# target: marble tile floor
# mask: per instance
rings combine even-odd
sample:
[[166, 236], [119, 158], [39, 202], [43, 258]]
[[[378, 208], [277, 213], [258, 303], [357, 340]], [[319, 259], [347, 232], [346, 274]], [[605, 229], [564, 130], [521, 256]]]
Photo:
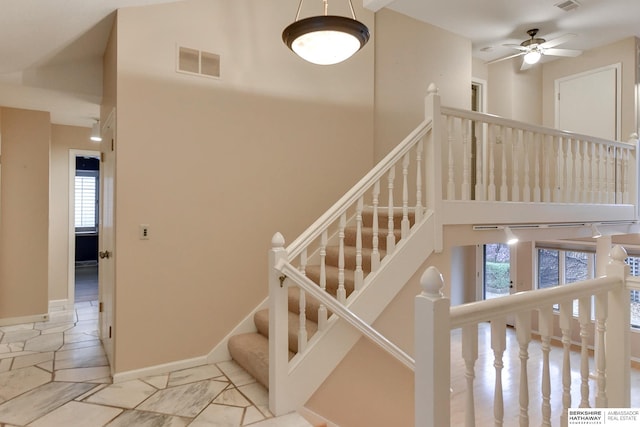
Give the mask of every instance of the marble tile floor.
[[212, 364], [114, 384], [111, 380], [107, 359], [99, 340], [97, 327], [98, 309], [96, 300], [76, 303], [74, 312], [53, 313], [47, 322], [0, 327], [0, 427], [28, 426], [39, 427], [82, 427], [105, 426], [116, 427], [203, 426], [304, 427], [312, 425], [296, 413], [274, 418], [268, 408], [268, 395], [266, 390], [233, 361]]

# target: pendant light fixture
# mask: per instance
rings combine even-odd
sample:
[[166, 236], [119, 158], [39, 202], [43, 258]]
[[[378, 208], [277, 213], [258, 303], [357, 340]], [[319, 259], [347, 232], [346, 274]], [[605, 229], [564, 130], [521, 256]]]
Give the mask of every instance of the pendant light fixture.
[[102, 141], [100, 126], [99, 120], [96, 120], [92, 127], [92, 130], [90, 138], [91, 141], [98, 142]]
[[284, 43], [297, 55], [309, 62], [320, 65], [330, 65], [339, 63], [349, 58], [363, 47], [370, 38], [369, 30], [364, 24], [356, 20], [355, 14], [351, 0], [348, 0], [352, 18], [342, 16], [328, 15], [328, 0], [323, 0], [324, 14], [320, 16], [315, 16], [299, 20], [300, 11], [304, 0], [300, 0], [295, 21], [284, 29], [282, 36]]

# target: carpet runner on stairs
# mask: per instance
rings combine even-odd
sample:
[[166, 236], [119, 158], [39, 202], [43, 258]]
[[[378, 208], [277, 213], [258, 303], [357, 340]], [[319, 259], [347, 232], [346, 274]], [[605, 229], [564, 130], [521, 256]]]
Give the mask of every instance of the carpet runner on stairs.
[[[254, 320], [257, 332], [241, 334], [231, 337], [228, 343], [228, 348], [233, 359], [249, 373], [260, 383], [268, 388], [269, 362], [269, 346], [268, 342], [269, 330], [269, 317], [268, 308], [255, 313]], [[355, 225], [345, 227], [345, 239], [344, 244], [345, 262], [344, 281], [347, 297], [354, 290], [354, 273], [356, 262], [356, 238], [357, 230]], [[299, 311], [299, 289], [293, 286], [288, 289], [289, 360], [295, 355], [298, 349]], [[372, 211], [366, 209], [363, 213], [362, 240], [362, 266], [365, 277], [371, 270], [371, 261], [373, 233], [372, 222]], [[335, 297], [337, 292], [338, 284], [338, 267], [339, 245], [328, 245], [326, 249], [326, 290]], [[307, 335], [310, 340], [317, 329], [319, 301], [306, 296], [306, 325]], [[386, 210], [381, 208], [378, 212], [379, 223], [378, 244], [381, 259], [385, 257], [388, 229], [382, 227], [386, 227], [388, 223], [388, 216]], [[320, 279], [320, 265], [308, 265], [305, 270], [306, 276], [318, 285]], [[395, 212], [394, 217], [394, 232], [396, 243], [400, 238], [400, 222], [402, 218], [402, 212]], [[414, 221], [414, 217], [412, 213], [409, 218], [412, 226]]]

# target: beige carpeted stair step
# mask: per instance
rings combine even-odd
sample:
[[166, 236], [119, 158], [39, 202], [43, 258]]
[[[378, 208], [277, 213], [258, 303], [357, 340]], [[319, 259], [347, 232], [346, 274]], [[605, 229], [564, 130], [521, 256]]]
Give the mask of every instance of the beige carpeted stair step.
[[[355, 270], [356, 260], [356, 248], [352, 246], [344, 246], [344, 269]], [[339, 246], [327, 246], [326, 251], [326, 257], [325, 261], [327, 265], [338, 267], [339, 253]], [[371, 259], [372, 249], [363, 247], [362, 250], [362, 268], [365, 274], [371, 271]], [[380, 259], [383, 259], [386, 254], [386, 250], [379, 249]]]
[[[288, 321], [289, 329], [288, 334], [289, 350], [295, 353], [298, 351], [298, 333], [300, 326], [300, 322], [299, 315], [290, 311], [288, 313]], [[268, 338], [269, 334], [269, 315], [268, 308], [264, 310], [261, 310], [255, 313], [254, 318], [254, 322], [259, 333]], [[317, 323], [308, 319], [305, 323], [308, 339], [310, 339], [317, 330]]]
[[[388, 218], [389, 218], [387, 209], [383, 207], [378, 207], [378, 223], [379, 227], [383, 227], [387, 228]], [[367, 227], [372, 227], [373, 223], [373, 209], [365, 209], [362, 214], [363, 225]], [[402, 210], [396, 209], [393, 214], [394, 224], [394, 229], [399, 229], [403, 216]], [[415, 222], [415, 214], [411, 210], [408, 214], [408, 218], [412, 226]]]
[[[373, 227], [362, 227], [361, 234], [362, 232], [362, 246], [365, 248], [373, 248]], [[356, 226], [350, 226], [345, 228], [345, 245], [350, 246], [356, 246], [357, 228]], [[378, 250], [386, 250], [386, 247], [388, 230], [386, 228], [378, 230]], [[401, 239], [401, 229], [395, 229], [394, 234], [396, 243]]]
[[246, 333], [235, 335], [230, 338], [228, 342], [228, 349], [232, 358], [261, 384], [267, 388], [269, 387], [269, 346], [268, 339], [260, 333]]
[[[320, 304], [318, 300], [314, 299], [308, 294], [305, 297], [305, 310], [306, 318], [316, 323], [318, 322], [318, 311]], [[288, 308], [291, 313], [299, 314], [299, 298], [300, 288], [293, 286], [288, 288]], [[327, 318], [332, 314], [328, 311]]]
[[[339, 272], [338, 266], [328, 265], [325, 267], [326, 275], [326, 291], [335, 297], [337, 295]], [[320, 265], [310, 265], [306, 267], [307, 278], [318, 284], [320, 283]], [[354, 290], [354, 270], [345, 270], [344, 274], [345, 278], [344, 286], [345, 286], [347, 297]]]

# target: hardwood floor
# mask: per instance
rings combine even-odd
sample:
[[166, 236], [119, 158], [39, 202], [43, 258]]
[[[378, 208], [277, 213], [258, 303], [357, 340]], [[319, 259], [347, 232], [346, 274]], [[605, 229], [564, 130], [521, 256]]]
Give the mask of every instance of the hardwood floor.
[[[478, 359], [475, 365], [476, 378], [474, 384], [476, 426], [494, 426], [494, 385], [495, 379], [494, 356], [490, 346], [490, 327], [487, 323], [479, 325]], [[520, 367], [519, 351], [514, 328], [507, 328], [507, 349], [504, 354], [502, 376], [504, 407], [504, 426], [519, 426], [520, 405], [519, 401]], [[452, 394], [451, 407], [451, 426], [463, 426], [465, 418], [466, 383], [465, 374], [465, 366], [461, 356], [460, 330], [452, 331], [451, 370], [452, 374], [451, 379]], [[529, 426], [541, 425], [541, 404], [542, 353], [540, 341], [533, 339], [529, 345], [529, 358], [527, 366], [529, 377]], [[560, 418], [562, 411], [562, 348], [553, 343], [550, 354], [551, 400], [551, 422], [553, 426], [560, 426]], [[571, 354], [571, 407], [578, 407], [580, 400], [580, 354], [574, 350]], [[640, 370], [636, 367], [632, 367], [631, 378], [631, 407], [640, 408]], [[595, 389], [595, 381], [590, 378], [590, 405], [594, 407]], [[593, 358], [590, 358], [590, 372], [593, 372]]]

